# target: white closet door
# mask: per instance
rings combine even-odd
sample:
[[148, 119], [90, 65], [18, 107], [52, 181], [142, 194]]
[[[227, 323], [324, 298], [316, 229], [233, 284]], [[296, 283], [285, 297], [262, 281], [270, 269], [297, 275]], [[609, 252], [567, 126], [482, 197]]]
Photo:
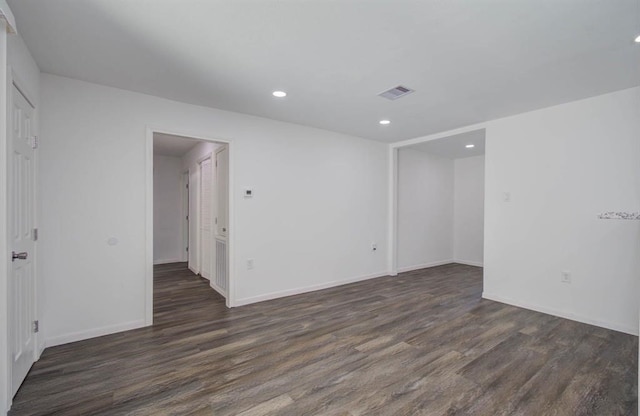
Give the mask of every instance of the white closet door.
[[9, 225], [10, 235], [9, 239], [12, 251], [11, 272], [9, 278], [9, 343], [11, 363], [10, 369], [11, 377], [11, 398], [15, 394], [35, 360], [35, 278], [34, 274], [35, 256], [35, 238], [34, 234], [35, 222], [35, 167], [34, 136], [31, 130], [34, 108], [14, 85], [12, 89], [12, 101], [11, 114], [12, 118], [10, 160], [11, 167], [9, 184], [10, 194], [10, 203], [9, 207], [10, 217]]
[[212, 190], [213, 182], [213, 171], [211, 158], [210, 157], [200, 162], [200, 251], [200, 272], [201, 276], [207, 279], [211, 278], [213, 247], [213, 233], [214, 227], [213, 204], [213, 194]]
[[220, 237], [226, 239], [228, 231], [228, 159], [228, 147], [224, 146], [216, 152], [217, 192], [218, 190], [217, 207], [217, 211], [218, 215], [217, 220], [217, 227], [216, 234]]
[[226, 298], [228, 285], [228, 257], [227, 253], [228, 217], [228, 147], [224, 146], [217, 150], [215, 156], [216, 204], [215, 236], [216, 254], [214, 263], [215, 271], [215, 277], [211, 282], [212, 287]]

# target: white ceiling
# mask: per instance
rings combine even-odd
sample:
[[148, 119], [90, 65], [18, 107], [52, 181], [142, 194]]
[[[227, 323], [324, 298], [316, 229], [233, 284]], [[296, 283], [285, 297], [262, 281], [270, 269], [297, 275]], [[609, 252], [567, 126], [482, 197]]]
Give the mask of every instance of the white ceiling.
[[[402, 148], [407, 148], [426, 152], [443, 157], [452, 159], [456, 159], [474, 156], [484, 155], [485, 151], [485, 129], [481, 129], [472, 131], [412, 145]], [[466, 148], [466, 144], [473, 144], [474, 148]]]
[[[636, 0], [355, 0], [328, 1], [258, 0], [85, 0], [8, 0], [17, 20], [18, 28], [42, 71], [182, 101], [318, 127], [388, 142], [411, 138], [625, 88], [640, 85], [640, 46], [632, 41], [640, 32], [640, 2]], [[387, 101], [376, 94], [401, 83], [417, 91], [396, 101]], [[284, 100], [270, 95], [276, 88], [290, 93]], [[393, 120], [390, 126], [380, 126], [377, 121], [382, 118]]]
[[170, 156], [175, 157], [182, 157], [192, 149], [200, 142], [199, 140], [178, 136], [160, 133], [153, 133], [153, 151], [154, 155]]

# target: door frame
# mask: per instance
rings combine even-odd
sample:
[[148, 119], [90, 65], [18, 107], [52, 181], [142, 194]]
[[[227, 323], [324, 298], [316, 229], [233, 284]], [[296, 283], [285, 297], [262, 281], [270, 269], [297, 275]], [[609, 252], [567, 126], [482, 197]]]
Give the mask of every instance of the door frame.
[[[2, 204], [3, 225], [5, 232], [5, 238], [3, 242], [5, 256], [0, 263], [3, 267], [6, 278], [2, 283], [2, 288], [0, 293], [4, 291], [5, 307], [0, 315], [4, 320], [3, 325], [6, 330], [6, 337], [0, 350], [4, 350], [5, 368], [5, 392], [7, 400], [7, 411], [10, 407], [13, 398], [11, 394], [12, 376], [10, 313], [9, 309], [12, 304], [9, 280], [11, 278], [12, 266], [8, 259], [8, 254], [11, 250], [10, 231], [10, 219], [11, 211], [9, 198], [12, 192], [9, 187], [12, 170], [10, 153], [12, 149], [10, 132], [11, 128], [11, 114], [13, 101], [12, 96], [14, 86], [34, 109], [32, 132], [36, 137], [39, 133], [39, 110], [35, 103], [34, 96], [12, 67], [7, 66], [7, 73], [4, 115], [6, 120], [4, 134], [5, 141], [0, 157], [5, 163], [5, 181], [2, 185], [5, 198]], [[34, 319], [39, 320], [39, 305], [38, 298], [39, 288], [38, 283], [39, 279], [38, 266], [38, 245], [36, 241], [32, 255], [33, 261], [33, 294], [34, 298], [33, 309]], [[38, 228], [38, 152], [36, 147], [34, 151], [34, 163], [33, 204], [34, 214], [33, 222], [34, 228]], [[35, 332], [34, 337], [34, 364], [39, 358], [44, 349], [43, 340], [40, 332]]]
[[205, 133], [182, 131], [176, 129], [146, 126], [146, 161], [145, 166], [146, 172], [145, 197], [146, 203], [145, 236], [146, 234], [145, 249], [145, 323], [148, 327], [153, 324], [153, 133], [160, 133], [185, 137], [209, 142], [222, 143], [228, 146], [229, 152], [229, 196], [228, 200], [229, 230], [228, 237], [229, 244], [227, 253], [228, 257], [228, 291], [225, 304], [229, 308], [236, 306], [235, 283], [235, 205], [234, 201], [235, 163], [234, 140], [218, 138], [212, 138]]

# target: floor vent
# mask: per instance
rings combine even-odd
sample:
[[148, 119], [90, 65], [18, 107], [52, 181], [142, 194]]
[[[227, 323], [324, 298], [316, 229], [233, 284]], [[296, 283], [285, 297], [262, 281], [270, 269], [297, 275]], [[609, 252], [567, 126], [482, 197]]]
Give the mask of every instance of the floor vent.
[[411, 89], [400, 85], [379, 94], [378, 95], [384, 98], [386, 98], [390, 100], [395, 100], [399, 98], [414, 92], [415, 91]]

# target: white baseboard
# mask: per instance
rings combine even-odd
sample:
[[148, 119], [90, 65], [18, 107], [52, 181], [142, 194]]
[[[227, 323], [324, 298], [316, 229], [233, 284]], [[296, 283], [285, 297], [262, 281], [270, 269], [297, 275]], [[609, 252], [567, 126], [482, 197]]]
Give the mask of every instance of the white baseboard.
[[552, 308], [514, 300], [509, 298], [483, 292], [482, 298], [519, 307], [575, 321], [600, 327], [625, 333], [638, 336], [638, 328], [634, 326], [630, 326], [604, 321], [589, 318], [576, 314], [570, 312], [562, 311]]
[[273, 292], [261, 295], [245, 298], [235, 300], [231, 306], [236, 307], [269, 300], [305, 293], [325, 289], [344, 285], [361, 281], [382, 277], [389, 276], [386, 271], [368, 275], [360, 276], [343, 280], [327, 282], [325, 283], [277, 292]]
[[43, 342], [37, 346], [37, 355], [36, 360], [37, 362], [40, 358], [46, 347], [46, 340], [43, 340]]
[[185, 261], [178, 259], [167, 259], [165, 260], [154, 260], [153, 264], [156, 265], [168, 264], [173, 263], [180, 263]]
[[212, 278], [210, 281], [210, 287], [226, 299], [227, 299], [227, 296], [226, 291], [225, 291], [216, 284]]
[[195, 268], [189, 265], [188, 264], [188, 269], [193, 273], [197, 275], [199, 275], [199, 270], [198, 270]]
[[427, 268], [443, 265], [452, 263], [455, 261], [452, 259], [446, 259], [448, 260], [444, 260], [427, 263], [417, 265], [400, 267], [399, 266], [397, 270], [399, 273], [412, 271]]
[[69, 343], [84, 340], [91, 338], [102, 336], [139, 328], [146, 326], [144, 319], [97, 328], [55, 336], [45, 339], [45, 344], [46, 348]]
[[452, 261], [455, 263], [466, 265], [479, 267], [483, 267], [483, 262], [471, 261], [467, 260], [455, 259]]

